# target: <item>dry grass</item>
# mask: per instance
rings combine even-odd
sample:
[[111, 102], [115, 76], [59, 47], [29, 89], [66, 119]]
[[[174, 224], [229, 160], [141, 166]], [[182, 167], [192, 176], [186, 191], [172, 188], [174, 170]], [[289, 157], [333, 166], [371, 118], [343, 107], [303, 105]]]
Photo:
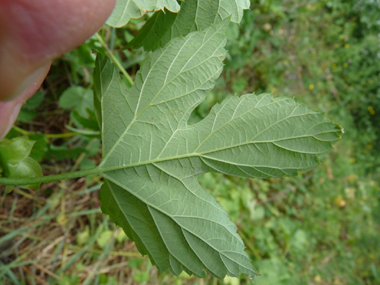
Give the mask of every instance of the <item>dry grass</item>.
[[[135, 247], [134, 243], [126, 239], [120, 243], [117, 239], [120, 229], [113, 225], [105, 215], [101, 214], [100, 205], [98, 198], [99, 184], [87, 188], [88, 181], [85, 177], [75, 181], [64, 181], [57, 183], [44, 183], [39, 191], [21, 189], [16, 187], [12, 193], [5, 194], [5, 187], [0, 186], [0, 249], [0, 284], [36, 284], [40, 285], [51, 284], [99, 284], [99, 276], [106, 275], [109, 281], [112, 276], [114, 282], [109, 284], [140, 284], [136, 279], [135, 275], [145, 274], [145, 279], [149, 274], [149, 280], [146, 284], [171, 284], [180, 279], [167, 274], [162, 275], [157, 271], [156, 267], [151, 265], [147, 257], [142, 257]], [[105, 231], [113, 232], [112, 237], [108, 239], [105, 245], [101, 247], [98, 242]], [[89, 227], [89, 236], [84, 244], [78, 243], [78, 236], [85, 231]], [[138, 266], [128, 266], [136, 259], [140, 260]], [[186, 283], [193, 284], [195, 279], [185, 279]]]
[[[39, 190], [15, 188], [11, 193], [5, 194], [5, 186], [0, 185], [0, 285], [27, 284], [39, 285], [114, 284], [193, 284], [204, 284], [210, 282], [184, 276], [177, 278], [167, 273], [161, 274], [150, 262], [147, 256], [142, 257], [132, 242], [126, 238], [121, 243], [117, 238], [121, 229], [116, 226], [101, 212], [98, 197], [101, 181], [100, 177], [82, 177], [84, 178], [42, 184]], [[39, 132], [48, 135], [54, 134], [63, 135], [62, 138], [49, 137], [49, 145], [60, 146], [71, 138], [63, 137], [68, 131], [65, 126], [72, 124], [69, 117], [70, 111], [58, 108], [59, 86], [71, 86], [69, 80], [70, 74], [64, 72], [64, 60], [55, 61], [56, 70], [52, 70], [41, 88], [46, 94], [44, 101], [36, 110], [38, 114], [31, 122], [16, 122], [20, 130], [28, 134]], [[77, 170], [85, 154], [83, 154], [74, 159], [64, 159], [59, 161], [44, 157], [41, 163], [44, 175], [55, 174]], [[104, 232], [113, 232], [112, 236], [104, 245], [98, 246]], [[101, 158], [100, 149], [98, 154], [90, 158], [97, 165]], [[84, 243], [77, 242], [86, 230], [89, 234]], [[75, 140], [67, 147], [76, 148]], [[139, 280], [148, 280], [140, 283]]]

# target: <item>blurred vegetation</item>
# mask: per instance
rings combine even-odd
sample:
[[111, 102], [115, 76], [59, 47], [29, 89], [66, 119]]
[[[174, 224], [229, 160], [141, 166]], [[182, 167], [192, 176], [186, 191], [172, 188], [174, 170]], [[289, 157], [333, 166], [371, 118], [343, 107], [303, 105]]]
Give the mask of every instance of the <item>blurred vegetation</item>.
[[[190, 284], [338, 284], [380, 284], [380, 174], [380, 5], [377, 1], [361, 0], [303, 1], [255, 0], [240, 25], [232, 24], [228, 31], [228, 57], [225, 63], [225, 70], [217, 85], [191, 117], [192, 123], [206, 116], [212, 105], [231, 95], [271, 92], [278, 96], [289, 96], [325, 112], [328, 117], [345, 128], [345, 136], [317, 169], [291, 178], [262, 180], [241, 178], [215, 174], [207, 174], [198, 178], [203, 187], [215, 196], [237, 225], [253, 263], [262, 276], [252, 281], [245, 275], [240, 279], [226, 277], [222, 282], [210, 277], [200, 280], [182, 274], [178, 277], [158, 272], [146, 257], [142, 257], [126, 236], [101, 214], [97, 197], [101, 181], [99, 177], [87, 177], [75, 180], [43, 184], [41, 191], [16, 189], [12, 194], [2, 194], [0, 202], [0, 284]], [[140, 63], [148, 54], [141, 50], [134, 51], [122, 48], [133, 38], [144, 23], [145, 18], [132, 21], [127, 27], [117, 30], [105, 27], [86, 43], [55, 62], [42, 88], [23, 108], [17, 123], [8, 137], [26, 135], [37, 141], [31, 156], [41, 163], [46, 174], [50, 174], [94, 167], [100, 160], [100, 140], [92, 103], [92, 69], [96, 52], [104, 53], [111, 52], [133, 78]]]

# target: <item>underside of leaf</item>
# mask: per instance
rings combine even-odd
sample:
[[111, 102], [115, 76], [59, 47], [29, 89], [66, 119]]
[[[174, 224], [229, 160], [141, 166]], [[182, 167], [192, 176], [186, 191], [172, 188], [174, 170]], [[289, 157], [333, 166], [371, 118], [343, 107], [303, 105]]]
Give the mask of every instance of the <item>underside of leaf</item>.
[[156, 50], [142, 66], [131, 89], [126, 90], [121, 81], [117, 70], [108, 60], [100, 56], [96, 59], [94, 100], [103, 140], [103, 160], [99, 166], [105, 179], [100, 196], [103, 212], [109, 215], [115, 223], [121, 226], [142, 254], [148, 254], [153, 263], [162, 271], [168, 270], [177, 275], [183, 271], [204, 278], [206, 269], [217, 278], [242, 274], [255, 274], [236, 227], [230, 220], [227, 214], [212, 196], [202, 190], [195, 177], [206, 172], [219, 172], [248, 177], [276, 177], [296, 175], [298, 171], [307, 170], [319, 164], [318, 158], [330, 150], [333, 143], [340, 139], [341, 128], [325, 119], [322, 113], [311, 110], [289, 98], [275, 98], [270, 94], [255, 95], [251, 94], [226, 99], [223, 103], [215, 106], [204, 120], [194, 125], [188, 125], [188, 119], [193, 109], [204, 100], [206, 93], [214, 87], [215, 81], [221, 72], [225, 55], [225, 30], [229, 23], [228, 19], [203, 31], [191, 33], [185, 37], [172, 40], [164, 47]]
[[129, 22], [132, 17], [134, 19], [141, 18], [146, 12], [151, 11], [163, 10], [166, 9], [172, 12], [179, 12], [180, 7], [176, 0], [117, 0], [116, 5], [111, 15], [107, 21], [107, 24], [114, 27], [121, 27], [125, 25]]
[[244, 10], [249, 8], [250, 2], [245, 0], [230, 1], [228, 0], [190, 0], [181, 2], [181, 10], [177, 13], [173, 13], [167, 10], [156, 12], [146, 23], [142, 28], [139, 33], [127, 47], [138, 48], [143, 46], [145, 50], [150, 51], [164, 46], [172, 39], [181, 36], [185, 36], [191, 32], [204, 30], [212, 24], [216, 24], [229, 17], [232, 22], [240, 23]]

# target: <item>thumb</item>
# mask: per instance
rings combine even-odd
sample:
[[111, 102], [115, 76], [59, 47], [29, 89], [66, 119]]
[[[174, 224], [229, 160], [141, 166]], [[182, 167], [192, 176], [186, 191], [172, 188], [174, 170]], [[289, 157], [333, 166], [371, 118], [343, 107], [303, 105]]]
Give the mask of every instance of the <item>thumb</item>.
[[53, 59], [78, 46], [99, 29], [112, 11], [116, 0], [33, 0], [1, 0], [0, 6], [0, 100], [10, 100], [22, 92], [42, 74]]
[[24, 91], [12, 100], [8, 101], [0, 101], [0, 140], [8, 133], [16, 119], [19, 113], [22, 106], [38, 89], [42, 83], [46, 76], [49, 70], [50, 64], [40, 71], [41, 73], [32, 84], [27, 87]]
[[[0, 138], [4, 131], [14, 120], [17, 115], [13, 115], [6, 121], [6, 115], [17, 113], [17, 109], [37, 90], [47, 72], [52, 60], [81, 44], [100, 28], [112, 11], [116, 0], [33, 0], [0, 0], [0, 101], [4, 101], [0, 106]], [[10, 108], [15, 108], [11, 113]]]

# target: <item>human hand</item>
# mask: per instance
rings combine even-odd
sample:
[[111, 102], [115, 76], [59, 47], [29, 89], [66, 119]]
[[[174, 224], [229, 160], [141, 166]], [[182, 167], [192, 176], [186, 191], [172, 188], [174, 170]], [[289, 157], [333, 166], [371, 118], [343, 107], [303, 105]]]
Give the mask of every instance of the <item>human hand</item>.
[[4, 137], [11, 128], [19, 113], [21, 106], [38, 90], [49, 70], [52, 60], [81, 44], [100, 28], [112, 11], [116, 0], [32, 0], [0, 0], [0, 140]]

